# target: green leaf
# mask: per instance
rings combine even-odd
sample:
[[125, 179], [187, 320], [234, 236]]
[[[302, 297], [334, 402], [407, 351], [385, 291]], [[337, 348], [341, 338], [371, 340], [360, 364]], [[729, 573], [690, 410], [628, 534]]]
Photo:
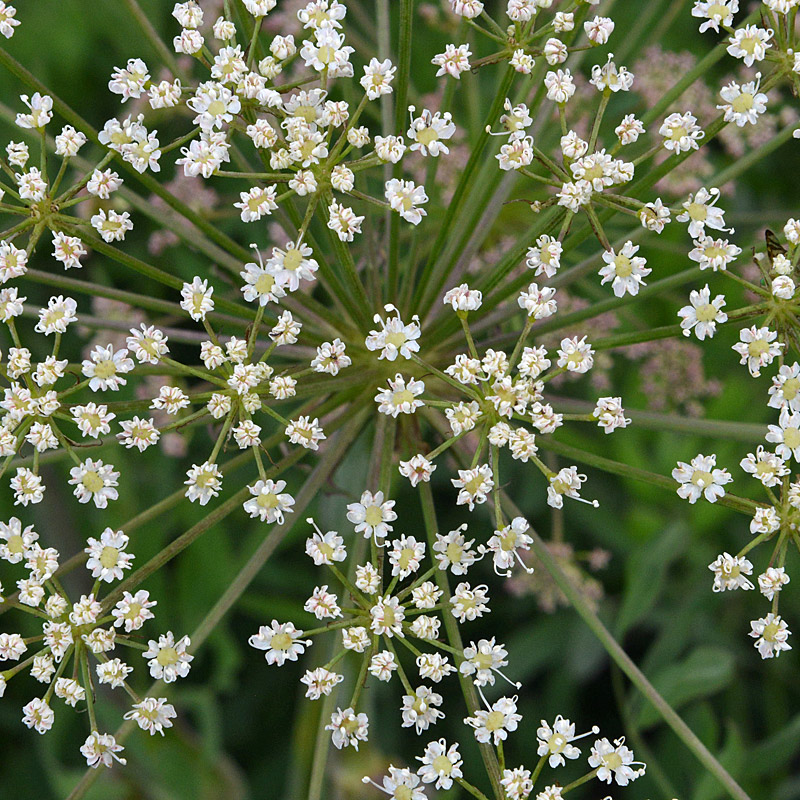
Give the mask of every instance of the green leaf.
[[[725, 688], [734, 678], [734, 659], [730, 652], [721, 648], [704, 646], [698, 648], [680, 662], [668, 666], [652, 677], [652, 683], [670, 705], [676, 709], [691, 701], [711, 695]], [[638, 727], [646, 728], [657, 723], [660, 717], [654, 707], [648, 704], [643, 707], [638, 715]]]
[[622, 638], [627, 631], [646, 616], [653, 607], [662, 590], [669, 566], [682, 554], [688, 535], [687, 527], [679, 521], [668, 526], [655, 540], [640, 548], [628, 560], [626, 566], [625, 589], [624, 599], [619, 612], [616, 625], [617, 638]]

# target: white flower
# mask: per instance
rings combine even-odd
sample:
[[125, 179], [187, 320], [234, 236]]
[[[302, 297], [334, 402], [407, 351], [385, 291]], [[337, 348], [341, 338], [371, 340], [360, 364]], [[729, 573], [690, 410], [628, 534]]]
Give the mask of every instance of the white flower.
[[352, 707], [344, 710], [338, 709], [331, 715], [331, 722], [325, 726], [325, 730], [331, 730], [332, 742], [338, 750], [351, 745], [357, 751], [360, 741], [367, 741], [369, 721], [365, 713], [356, 713]]
[[365, 218], [364, 216], [357, 216], [351, 208], [341, 205], [334, 200], [330, 205], [328, 209], [328, 220], [327, 227], [335, 232], [341, 241], [352, 242], [355, 234], [361, 234], [361, 224]]
[[115, 500], [119, 497], [117, 489], [119, 473], [114, 470], [113, 465], [105, 464], [99, 460], [87, 459], [79, 465], [71, 468], [69, 484], [75, 486], [73, 493], [81, 503], [87, 503], [92, 500], [98, 509], [106, 508], [109, 500]]
[[[634, 754], [624, 743], [624, 737], [614, 740], [613, 746], [607, 738], [596, 740], [591, 750], [591, 754], [588, 761], [590, 767], [597, 769], [597, 779], [609, 783], [614, 779], [618, 785], [623, 786], [645, 774], [645, 765], [633, 760]], [[632, 765], [640, 767], [635, 770]]]
[[723, 270], [742, 252], [740, 248], [724, 239], [715, 239], [704, 235], [694, 242], [695, 246], [689, 254], [690, 259], [699, 263], [701, 270], [710, 268], [714, 271]]
[[584, 336], [580, 340], [576, 337], [562, 339], [560, 348], [558, 350], [558, 357], [557, 365], [569, 371], [580, 373], [584, 373], [590, 370], [593, 365], [593, 360], [594, 350]]
[[664, 205], [659, 197], [653, 203], [649, 203], [642, 207], [638, 213], [639, 218], [643, 227], [659, 234], [663, 232], [664, 226], [670, 222], [670, 211], [668, 207]]
[[390, 764], [388, 768], [389, 775], [383, 777], [381, 786], [368, 777], [362, 778], [362, 783], [371, 784], [395, 800], [426, 800], [426, 795], [423, 788], [418, 788], [421, 779], [407, 768], [397, 768]]
[[421, 561], [424, 557], [426, 546], [424, 542], [417, 541], [415, 537], [403, 535], [399, 539], [393, 540], [388, 550], [388, 559], [392, 567], [391, 573], [401, 581], [419, 569]]
[[451, 43], [446, 46], [445, 51], [434, 56], [430, 62], [439, 68], [436, 74], [436, 78], [447, 74], [459, 80], [461, 73], [471, 68], [469, 60], [472, 54], [468, 44], [456, 45]]
[[541, 290], [536, 282], [529, 285], [527, 292], [522, 290], [518, 298], [518, 305], [527, 311], [528, 316], [535, 320], [543, 319], [554, 315], [557, 311], [557, 302], [555, 299], [556, 289], [552, 287], [543, 287]]
[[691, 16], [707, 20], [701, 24], [699, 29], [701, 33], [711, 28], [718, 34], [720, 25], [730, 27], [733, 21], [733, 15], [739, 11], [739, 0], [695, 0]]
[[463, 763], [458, 748], [458, 743], [454, 743], [448, 748], [446, 740], [442, 738], [427, 745], [423, 756], [416, 759], [421, 762], [422, 766], [418, 768], [417, 773], [424, 783], [435, 783], [435, 789], [447, 790], [452, 787], [454, 780], [463, 777], [461, 767]]
[[423, 216], [426, 216], [427, 212], [417, 206], [429, 202], [424, 186], [417, 186], [414, 182], [397, 179], [390, 179], [385, 186], [385, 196], [391, 208], [400, 214], [403, 219], [415, 225], [419, 224]]
[[101, 534], [100, 540], [89, 537], [87, 541], [88, 546], [84, 550], [88, 555], [86, 566], [94, 578], [108, 582], [115, 580], [121, 580], [123, 576], [123, 570], [130, 569], [134, 554], [123, 552], [127, 546], [129, 539], [122, 531], [115, 531], [108, 526]]
[[701, 239], [705, 234], [705, 227], [715, 230], [733, 232], [725, 227], [724, 216], [724, 211], [715, 205], [720, 196], [720, 190], [713, 187], [709, 190], [701, 188], [694, 194], [690, 194], [687, 200], [682, 205], [684, 211], [677, 215], [676, 219], [681, 222], [689, 222], [688, 231], [690, 236], [694, 239]]
[[786, 407], [781, 410], [778, 425], [768, 425], [768, 432], [765, 437], [766, 441], [777, 445], [775, 449], [777, 456], [787, 461], [794, 456], [795, 461], [800, 461], [800, 412], [791, 412]]
[[493, 566], [496, 574], [509, 577], [515, 560], [529, 573], [533, 573], [533, 569], [526, 566], [520, 556], [518, 550], [529, 550], [533, 540], [527, 533], [530, 527], [527, 521], [522, 517], [515, 517], [510, 524], [494, 532], [483, 549], [493, 554]]
[[141, 702], [133, 704], [131, 711], [126, 712], [123, 716], [125, 720], [134, 720], [141, 729], [149, 732], [151, 736], [157, 733], [163, 735], [163, 729], [173, 727], [172, 719], [178, 716], [173, 706], [167, 702], [167, 698], [161, 698], [145, 697]]
[[207, 313], [214, 309], [214, 301], [211, 299], [214, 291], [213, 287], [209, 287], [207, 280], [201, 280], [200, 276], [195, 276], [191, 284], [184, 282], [181, 292], [182, 300], [180, 304], [181, 308], [186, 311], [194, 321], [200, 321], [205, 319]]
[[[438, 112], [432, 113], [427, 109], [423, 109], [419, 117], [412, 117], [411, 122], [407, 135], [413, 143], [410, 147], [411, 151], [419, 151], [421, 155], [437, 157], [442, 153], [449, 154], [449, 149], [444, 142], [452, 137], [456, 129], [449, 112], [442, 113]], [[411, 105], [408, 110], [413, 116], [415, 108]]]
[[[579, 493], [582, 485], [587, 479], [586, 475], [579, 474], [576, 466], [564, 467], [556, 474], [550, 477], [547, 492], [547, 501], [550, 506], [556, 508], [563, 508], [563, 497], [565, 496], [585, 502], [590, 502], [580, 499]], [[596, 507], [600, 504], [596, 500], [589, 503]]]
[[475, 563], [478, 554], [472, 549], [475, 539], [467, 541], [464, 533], [467, 529], [467, 525], [463, 524], [458, 528], [449, 532], [445, 535], [436, 533], [436, 541], [433, 546], [434, 556], [439, 570], [445, 571], [449, 568], [454, 575], [466, 575], [470, 567]]
[[389, 388], [380, 388], [375, 398], [379, 412], [396, 418], [400, 414], [412, 414], [419, 408], [424, 406], [424, 402], [417, 398], [424, 392], [425, 384], [420, 380], [410, 379], [407, 383], [401, 374], [397, 373], [393, 379], [388, 379]]
[[398, 668], [394, 653], [384, 650], [373, 655], [370, 660], [370, 664], [368, 670], [372, 676], [383, 682], [389, 682], [393, 674]]
[[338, 599], [336, 595], [328, 591], [328, 585], [316, 586], [311, 596], [306, 602], [304, 606], [305, 611], [314, 615], [318, 620], [327, 619], [334, 619], [342, 616], [341, 608], [338, 603]]
[[676, 153], [688, 152], [699, 148], [698, 141], [704, 137], [704, 133], [698, 124], [695, 116], [689, 112], [683, 114], [673, 113], [666, 117], [659, 130], [659, 134], [664, 137], [664, 147], [669, 151]]
[[763, 659], [778, 657], [781, 651], [792, 649], [787, 640], [791, 634], [785, 621], [771, 612], [764, 617], [750, 622], [751, 627], [750, 636], [756, 639], [754, 645]]
[[20, 22], [14, 18], [16, 13], [16, 8], [0, 0], [0, 32], [5, 38], [10, 39], [14, 33], [14, 28], [18, 26]]
[[158, 640], [148, 640], [148, 649], [142, 655], [147, 659], [151, 677], [169, 683], [174, 682], [179, 677], [186, 677], [190, 670], [190, 664], [194, 656], [186, 652], [192, 643], [187, 635], [176, 641], [172, 632], [168, 630], [166, 634], [160, 635]]
[[22, 721], [29, 729], [33, 729], [42, 735], [51, 729], [54, 721], [54, 713], [48, 704], [44, 699], [35, 698], [23, 707], [23, 716]]
[[124, 747], [116, 742], [115, 737], [108, 733], [98, 733], [95, 729], [89, 735], [80, 749], [81, 754], [85, 757], [89, 767], [96, 768], [101, 765], [111, 767], [115, 761], [123, 765], [127, 763], [125, 758], [122, 758], [116, 754], [123, 751]]
[[516, 730], [523, 716], [517, 713], [516, 695], [514, 698], [502, 697], [486, 710], [477, 710], [474, 717], [466, 717], [464, 723], [475, 729], [475, 736], [477, 741], [483, 743], [489, 742], [497, 746], [507, 739], [508, 733]]
[[784, 347], [784, 343], [777, 340], [777, 332], [765, 327], [760, 328], [754, 326], [740, 331], [740, 341], [731, 347], [741, 356], [739, 364], [746, 364], [752, 377], [760, 376], [761, 368], [770, 364], [775, 357], [779, 356]]
[[590, 41], [597, 45], [601, 45], [607, 43], [609, 38], [615, 27], [614, 23], [610, 18], [595, 16], [593, 20], [584, 22], [584, 30]]
[[477, 619], [490, 611], [489, 604], [488, 588], [485, 584], [472, 587], [469, 583], [463, 582], [457, 585], [450, 600], [451, 610], [452, 615], [461, 623]]
[[482, 293], [478, 290], [473, 290], [469, 288], [468, 284], [464, 283], [447, 291], [443, 298], [443, 303], [452, 307], [454, 311], [464, 313], [478, 310], [482, 303]]
[[713, 592], [719, 592], [741, 588], [747, 590], [754, 589], [753, 583], [745, 576], [752, 575], [753, 567], [752, 563], [746, 558], [733, 556], [726, 552], [717, 557], [708, 567], [714, 573]]
[[187, 479], [183, 484], [188, 486], [186, 497], [192, 502], [199, 501], [200, 505], [204, 506], [214, 497], [218, 496], [223, 481], [217, 464], [209, 462], [198, 465], [194, 464], [191, 469], [187, 471]]
[[407, 461], [401, 460], [399, 464], [399, 473], [410, 481], [412, 486], [417, 486], [420, 481], [429, 483], [432, 472], [436, 469], [436, 465], [432, 463], [421, 454], [417, 454]]
[[344, 675], [329, 671], [322, 666], [313, 670], [307, 670], [303, 677], [301, 678], [301, 682], [307, 686], [305, 696], [312, 700], [319, 699], [322, 695], [329, 696], [335, 687], [344, 680]]
[[240, 192], [240, 202], [232, 204], [240, 210], [240, 217], [243, 222], [251, 222], [260, 220], [264, 216], [268, 216], [279, 207], [275, 201], [277, 190], [275, 186], [255, 187], [246, 192]]
[[306, 449], [317, 450], [319, 447], [319, 442], [326, 439], [323, 429], [319, 426], [317, 418], [312, 419], [308, 416], [300, 416], [295, 420], [291, 420], [284, 433], [292, 444], [299, 444]]
[[364, 68], [364, 74], [360, 80], [360, 84], [364, 88], [367, 98], [371, 100], [377, 99], [383, 95], [389, 94], [393, 91], [391, 84], [394, 78], [396, 70], [389, 59], [381, 61], [373, 57], [370, 61]]
[[679, 497], [686, 499], [693, 505], [702, 495], [711, 503], [715, 502], [724, 495], [725, 491], [722, 487], [733, 480], [732, 476], [724, 469], [716, 469], [716, 455], [705, 456], [701, 454], [693, 458], [689, 464], [679, 461], [677, 466], [672, 472], [672, 477], [680, 484], [677, 490]]
[[305, 648], [311, 645], [311, 640], [302, 640], [303, 631], [296, 629], [292, 622], [280, 623], [273, 619], [269, 626], [261, 626], [257, 634], [252, 635], [247, 642], [254, 648], [265, 651], [265, 658], [268, 664], [281, 666], [287, 661], [297, 661], [299, 656], [305, 652]]
[[476, 504], [484, 504], [494, 485], [491, 467], [485, 464], [472, 469], [458, 471], [459, 478], [450, 480], [454, 487], [460, 490], [456, 501], [457, 505], [467, 504], [471, 512]]
[[564, 70], [560, 70], [547, 72], [545, 76], [544, 83], [547, 90], [547, 98], [550, 100], [559, 104], [564, 104], [575, 94], [575, 85], [569, 69]]
[[365, 341], [366, 348], [371, 351], [380, 351], [378, 359], [396, 360], [398, 356], [408, 359], [412, 358], [413, 354], [419, 352], [419, 345], [418, 340], [421, 334], [418, 317], [413, 317], [411, 322], [407, 324], [402, 321], [396, 308], [392, 304], [387, 304], [384, 309], [390, 312], [395, 311], [395, 316], [388, 316], [385, 321], [378, 313], [373, 317], [373, 321], [382, 327], [378, 330], [371, 330]]
[[701, 291], [694, 290], [690, 292], [690, 304], [681, 308], [677, 313], [681, 320], [680, 324], [685, 336], [690, 336], [692, 329], [698, 339], [702, 341], [707, 337], [712, 338], [716, 331], [716, 325], [725, 323], [728, 319], [727, 314], [721, 310], [726, 303], [724, 295], [717, 295], [712, 302], [709, 287], [707, 284]]
[[[28, 108], [31, 113], [17, 113], [16, 118], [16, 125], [24, 129], [43, 129], [52, 118], [53, 98], [36, 92], [31, 98], [26, 95], [19, 96], [21, 100]], [[0, 22], [5, 28], [7, 10], [4, 6], [0, 11]]]
[[119, 600], [111, 613], [114, 618], [114, 627], [124, 626], [126, 633], [139, 630], [148, 619], [152, 619], [155, 615], [149, 610], [158, 603], [149, 599], [149, 593], [145, 590], [138, 590], [134, 596], [127, 591], [123, 591], [123, 598]]
[[244, 509], [252, 519], [257, 517], [263, 522], [284, 524], [284, 512], [291, 513], [295, 500], [290, 494], [282, 492], [286, 485], [285, 481], [259, 480], [253, 485], [247, 487], [252, 497], [243, 504]]
[[720, 90], [720, 95], [724, 103], [715, 107], [724, 112], [724, 120], [728, 122], [735, 122], [736, 126], [742, 127], [747, 124], [756, 124], [760, 115], [765, 113], [768, 99], [766, 94], [759, 91], [761, 74], [757, 72], [757, 80], [740, 85], [734, 81], [730, 82]]
[[774, 597], [784, 586], [790, 582], [790, 578], [786, 573], [785, 568], [781, 567], [777, 568], [773, 567], [768, 567], [764, 574], [758, 575], [758, 583], [761, 594], [765, 596], [767, 600], [772, 601]]
[[601, 285], [611, 281], [614, 295], [621, 298], [626, 292], [632, 295], [636, 295], [640, 287], [645, 285], [643, 278], [650, 274], [652, 270], [645, 266], [646, 260], [635, 255], [640, 248], [628, 240], [617, 254], [614, 250], [607, 251], [602, 254], [602, 258], [606, 265], [598, 271], [602, 278]]
[[780, 368], [777, 375], [772, 378], [772, 385], [769, 390], [770, 399], [767, 404], [773, 408], [782, 409], [786, 407], [795, 412], [800, 411], [800, 364], [795, 362], [791, 365], [784, 364]]
[[625, 428], [632, 421], [624, 416], [624, 410], [622, 406], [620, 397], [602, 397], [598, 399], [597, 404], [592, 415], [598, 419], [598, 426], [604, 428], [605, 433], [609, 434], [619, 428]]
[[362, 533], [365, 538], [374, 537], [375, 541], [379, 544], [393, 528], [389, 523], [397, 519], [397, 514], [394, 510], [395, 500], [384, 501], [384, 494], [380, 491], [373, 493], [369, 491], [363, 491], [360, 502], [347, 505], [347, 519], [354, 524], [356, 533]]
[[439, 719], [444, 718], [445, 714], [437, 708], [443, 703], [443, 697], [426, 686], [418, 686], [413, 695], [404, 695], [401, 711], [402, 722], [401, 727], [415, 727], [417, 734], [421, 734]]
[[772, 46], [770, 40], [775, 32], [771, 29], [764, 29], [754, 25], [748, 24], [741, 28], [737, 29], [730, 38], [727, 52], [733, 57], [742, 59], [745, 65], [749, 67], [756, 61], [764, 60], [768, 49]]

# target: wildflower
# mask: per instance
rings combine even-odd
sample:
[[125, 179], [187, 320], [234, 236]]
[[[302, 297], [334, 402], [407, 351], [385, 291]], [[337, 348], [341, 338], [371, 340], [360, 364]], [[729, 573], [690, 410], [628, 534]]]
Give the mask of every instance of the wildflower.
[[179, 677], [186, 677], [190, 670], [190, 663], [195, 657], [186, 651], [192, 643], [187, 635], [176, 641], [172, 632], [170, 631], [160, 636], [158, 640], [148, 640], [148, 648], [142, 655], [148, 662], [151, 677], [169, 683], [173, 682]]
[[394, 529], [389, 523], [397, 519], [397, 514], [394, 510], [395, 500], [384, 501], [384, 494], [380, 491], [373, 493], [369, 491], [363, 491], [360, 502], [347, 505], [347, 519], [354, 524], [356, 533], [363, 533], [364, 538], [374, 537], [375, 541], [379, 543]]
[[555, 103], [563, 105], [575, 94], [575, 85], [569, 69], [563, 70], [560, 69], [554, 72], [552, 71], [546, 73], [544, 83], [547, 90], [547, 98]]
[[443, 298], [443, 303], [452, 307], [455, 312], [460, 313], [464, 313], [478, 310], [482, 303], [482, 293], [478, 290], [474, 290], [469, 288], [468, 284], [464, 283], [447, 291]]
[[746, 576], [752, 575], [753, 566], [751, 562], [743, 557], [734, 557], [726, 552], [721, 555], [708, 567], [714, 574], [713, 592], [718, 592], [740, 588], [746, 589], [754, 589], [753, 585]]
[[784, 586], [790, 582], [790, 578], [786, 573], [785, 568], [781, 567], [777, 568], [773, 567], [768, 567], [764, 574], [758, 575], [758, 583], [761, 594], [768, 600], [772, 601], [774, 597]]
[[93, 730], [79, 750], [85, 758], [89, 767], [96, 768], [101, 765], [111, 767], [115, 760], [124, 766], [128, 762], [116, 754], [125, 749], [117, 743], [113, 735], [106, 733], [101, 734]]
[[416, 759], [421, 762], [422, 766], [418, 768], [417, 773], [424, 783], [435, 783], [435, 788], [446, 790], [451, 788], [454, 780], [463, 777], [463, 773], [461, 769], [463, 762], [460, 756], [457, 742], [448, 747], [446, 740], [442, 738], [427, 745], [423, 756]]
[[124, 552], [129, 540], [127, 536], [121, 531], [115, 531], [107, 526], [101, 535], [100, 540], [89, 537], [87, 542], [88, 546], [85, 550], [89, 557], [86, 564], [93, 577], [110, 583], [114, 580], [121, 580], [123, 576], [123, 570], [130, 569], [131, 562], [134, 558], [133, 554]]
[[408, 325], [402, 321], [396, 308], [392, 304], [387, 304], [384, 309], [389, 312], [395, 311], [395, 316], [389, 317], [385, 320], [377, 314], [373, 317], [373, 321], [381, 326], [380, 330], [374, 330], [370, 332], [365, 341], [366, 348], [371, 351], [380, 351], [378, 359], [396, 360], [399, 355], [407, 359], [412, 358], [413, 354], [419, 352], [419, 345], [418, 340], [421, 333], [418, 319], [416, 315]]
[[632, 295], [638, 294], [639, 288], [645, 285], [643, 278], [650, 274], [652, 270], [646, 266], [646, 259], [635, 255], [640, 248], [629, 240], [617, 254], [613, 249], [603, 253], [602, 258], [606, 265], [599, 272], [603, 284], [611, 281], [615, 296], [622, 297], [626, 292]]
[[[556, 508], [563, 508], [563, 497], [565, 496], [585, 502], [590, 502], [580, 499], [579, 493], [582, 485], [587, 479], [586, 475], [579, 474], [575, 466], [563, 468], [556, 474], [550, 477], [547, 489], [547, 501], [550, 506]], [[599, 502], [595, 500], [589, 503], [597, 508]]]
[[163, 729], [173, 727], [172, 721], [177, 715], [173, 705], [168, 703], [166, 698], [145, 697], [142, 701], [133, 704], [132, 710], [127, 712], [123, 715], [124, 719], [135, 721], [140, 728], [148, 732], [151, 736], [157, 733], [164, 735]]
[[39, 698], [35, 698], [23, 707], [23, 715], [22, 721], [29, 729], [33, 729], [42, 735], [52, 728], [54, 720], [54, 713], [47, 702], [43, 699]]
[[457, 585], [450, 600], [451, 610], [452, 615], [461, 623], [473, 621], [491, 610], [488, 605], [489, 599], [487, 585], [478, 585], [473, 588], [469, 583], [463, 582]]
[[149, 593], [145, 590], [138, 590], [134, 596], [124, 590], [122, 599], [118, 601], [111, 613], [114, 618], [114, 627], [124, 627], [126, 633], [139, 630], [148, 619], [154, 618], [154, 614], [149, 610], [157, 605], [156, 601], [150, 600]]
[[352, 209], [341, 205], [334, 200], [330, 205], [328, 209], [328, 220], [327, 227], [335, 232], [341, 241], [352, 242], [355, 234], [361, 234], [361, 224], [365, 217], [356, 215]]
[[419, 482], [429, 482], [432, 472], [436, 469], [436, 465], [432, 463], [421, 454], [417, 454], [407, 461], [400, 460], [399, 470], [401, 475], [409, 480], [412, 486], [417, 486]]
[[710, 268], [714, 271], [723, 270], [742, 252], [740, 248], [724, 239], [715, 239], [704, 235], [694, 243], [695, 247], [689, 254], [690, 259], [699, 263], [700, 269], [706, 269]]
[[800, 461], [800, 412], [790, 412], [788, 408], [783, 408], [780, 413], [778, 425], [768, 425], [768, 432], [765, 437], [766, 441], [777, 445], [775, 449], [777, 456], [787, 461], [794, 456], [796, 461]]
[[399, 213], [402, 218], [414, 225], [418, 225], [427, 212], [417, 206], [429, 202], [424, 186], [416, 186], [413, 181], [406, 181], [398, 179], [390, 179], [385, 186], [385, 196], [391, 208]]
[[469, 44], [456, 45], [451, 43], [447, 45], [444, 52], [434, 56], [431, 63], [439, 68], [436, 74], [436, 78], [447, 74], [459, 80], [461, 74], [471, 68], [469, 60], [472, 53], [469, 48]]
[[252, 497], [243, 504], [244, 510], [253, 518], [257, 517], [263, 522], [283, 524], [284, 520], [284, 512], [291, 512], [294, 499], [290, 494], [282, 492], [286, 485], [285, 481], [259, 480], [252, 486], [247, 486]]
[[412, 116], [410, 127], [407, 132], [408, 137], [413, 143], [410, 147], [411, 151], [419, 151], [421, 155], [437, 157], [442, 153], [449, 154], [449, 148], [444, 142], [452, 137], [456, 129], [449, 112], [442, 113], [438, 112], [432, 113], [427, 109], [423, 109], [419, 117], [414, 117], [415, 108], [411, 105], [408, 110]]
[[400, 413], [411, 414], [424, 405], [423, 401], [417, 398], [424, 392], [425, 384], [420, 380], [411, 379], [407, 382], [399, 372], [393, 379], [388, 379], [389, 388], [380, 388], [375, 398], [379, 412], [396, 418]]
[[467, 504], [471, 512], [476, 504], [483, 504], [494, 485], [491, 468], [485, 464], [472, 469], [458, 471], [459, 478], [450, 480], [453, 486], [459, 490], [458, 497], [456, 501], [457, 505]]
[[329, 696], [335, 687], [344, 680], [344, 676], [321, 667], [313, 670], [308, 670], [300, 680], [307, 686], [305, 696], [312, 700], [319, 699], [322, 695]]
[[439, 719], [444, 718], [445, 714], [437, 708], [443, 703], [443, 697], [426, 686], [419, 686], [412, 695], [403, 695], [403, 705], [401, 709], [402, 727], [415, 727], [417, 734], [421, 734]]
[[315, 450], [319, 449], [319, 442], [326, 438], [322, 428], [318, 424], [318, 419], [314, 417], [313, 421], [309, 416], [301, 416], [291, 421], [285, 430], [285, 434], [291, 443], [300, 445], [308, 449]]
[[739, 0], [695, 0], [691, 16], [707, 20], [701, 24], [699, 29], [701, 33], [711, 28], [718, 34], [720, 25], [731, 27], [733, 20], [733, 15], [739, 11]]
[[687, 112], [683, 114], [674, 113], [666, 117], [658, 133], [664, 137], [664, 147], [669, 151], [676, 153], [688, 152], [699, 148], [698, 142], [705, 134], [697, 123], [697, 118], [692, 114]]
[[672, 477], [680, 484], [677, 490], [679, 497], [686, 499], [693, 504], [703, 495], [711, 503], [715, 502], [724, 495], [725, 491], [722, 487], [733, 480], [732, 476], [724, 469], [716, 469], [716, 455], [705, 456], [701, 454], [692, 459], [690, 464], [679, 461], [677, 466], [672, 472]]
[[568, 371], [580, 373], [584, 373], [590, 370], [593, 365], [593, 360], [594, 350], [584, 336], [580, 340], [576, 337], [562, 339], [558, 353], [559, 357], [557, 362], [558, 366], [564, 368]]
[[371, 784], [395, 800], [426, 800], [424, 789], [418, 788], [421, 778], [406, 768], [397, 768], [390, 764], [388, 770], [389, 774], [382, 779], [382, 785], [378, 785], [368, 777], [362, 778], [362, 783]]
[[388, 682], [398, 667], [394, 653], [387, 651], [382, 651], [372, 656], [368, 669], [371, 675], [383, 682]]
[[82, 504], [92, 501], [98, 509], [106, 508], [109, 500], [115, 500], [119, 497], [117, 489], [119, 473], [114, 471], [113, 465], [105, 464], [100, 460], [85, 459], [85, 461], [70, 470], [70, 476], [69, 484], [75, 486], [73, 493]]
[[770, 41], [774, 33], [771, 29], [765, 29], [749, 24], [736, 30], [729, 40], [727, 51], [733, 57], [742, 59], [746, 67], [751, 67], [755, 61], [760, 61], [764, 59], [768, 50], [771, 46]]
[[778, 657], [780, 652], [792, 649], [787, 640], [791, 634], [786, 623], [781, 617], [770, 612], [764, 617], [750, 622], [751, 628], [749, 635], [755, 639], [754, 645], [763, 659]]
[[363, 713], [356, 714], [353, 708], [347, 708], [343, 710], [338, 708], [331, 716], [331, 721], [324, 729], [332, 731], [332, 742], [338, 750], [351, 745], [356, 751], [360, 741], [367, 741], [369, 722], [367, 715]]
[[727, 314], [721, 310], [725, 303], [725, 295], [717, 295], [712, 302], [708, 284], [701, 291], [691, 290], [690, 295], [690, 305], [684, 306], [677, 312], [681, 320], [680, 324], [685, 336], [689, 337], [693, 329], [697, 338], [702, 341], [707, 337], [712, 338], [716, 331], [716, 324], [722, 324], [728, 320]]
[[760, 115], [766, 112], [767, 95], [759, 91], [761, 74], [757, 73], [757, 80], [740, 85], [733, 80], [720, 90], [720, 95], [724, 103], [715, 107], [724, 112], [724, 121], [729, 122], [734, 122], [738, 127], [742, 127], [749, 123], [756, 124]]
[[192, 502], [199, 501], [200, 505], [205, 506], [213, 497], [217, 497], [221, 488], [222, 478], [218, 467], [215, 463], [205, 462], [200, 465], [194, 464], [191, 469], [187, 471], [187, 479], [183, 484], [189, 487], [186, 491], [186, 497]]
[[502, 697], [491, 706], [487, 706], [488, 710], [477, 709], [474, 717], [466, 717], [464, 723], [475, 729], [475, 736], [477, 741], [483, 743], [490, 742], [497, 746], [507, 739], [508, 733], [516, 730], [522, 717], [517, 711], [516, 698]]
[[777, 340], [777, 332], [773, 331], [766, 327], [759, 328], [753, 326], [749, 328], [740, 330], [740, 341], [731, 347], [741, 356], [739, 364], [746, 364], [752, 377], [759, 377], [761, 368], [770, 364], [775, 357], [779, 356], [785, 344]]
[[598, 779], [607, 783], [611, 783], [613, 778], [619, 786], [625, 786], [645, 773], [644, 763], [637, 770], [632, 767], [642, 763], [633, 761], [633, 752], [624, 745], [624, 737], [614, 740], [613, 746], [606, 738], [595, 741], [588, 760], [589, 766], [598, 770], [597, 775]]
[[394, 78], [396, 69], [388, 58], [382, 61], [372, 57], [370, 61], [364, 68], [364, 75], [360, 80], [360, 84], [364, 89], [368, 99], [374, 100], [393, 91], [391, 84]]

